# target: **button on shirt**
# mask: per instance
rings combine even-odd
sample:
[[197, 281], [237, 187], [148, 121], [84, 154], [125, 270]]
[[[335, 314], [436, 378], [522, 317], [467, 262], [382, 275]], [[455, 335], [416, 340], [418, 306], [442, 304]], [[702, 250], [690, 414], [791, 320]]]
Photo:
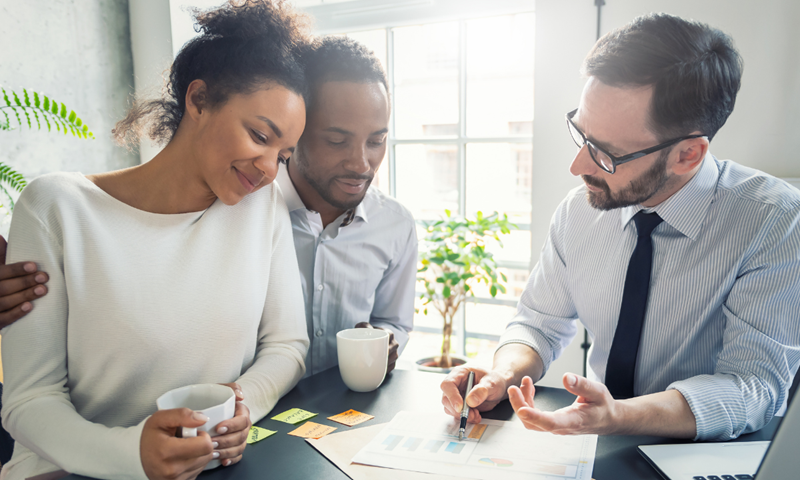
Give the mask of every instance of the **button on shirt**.
[[393, 332], [402, 352], [413, 326], [415, 284], [417, 265], [417, 243], [415, 222], [411, 213], [396, 200], [371, 187], [360, 204], [353, 211], [347, 212], [324, 228], [320, 214], [305, 207], [289, 177], [286, 167], [281, 166], [276, 181], [281, 189], [289, 209], [293, 228], [294, 240], [304, 294], [308, 332], [311, 341], [306, 360], [306, 376], [315, 374], [338, 364], [336, 341], [336, 332], [353, 327], [361, 321]]
[[[696, 419], [698, 439], [727, 440], [763, 427], [783, 407], [800, 359], [800, 192], [779, 179], [729, 161], [720, 161], [709, 154], [694, 177], [679, 191], [652, 209], [665, 220], [652, 232], [653, 258], [650, 291], [636, 366], [634, 392], [637, 396], [675, 388], [684, 395]], [[549, 236], [520, 300], [517, 312], [499, 344], [524, 343], [538, 352], [546, 369], [576, 334], [578, 318], [594, 341], [589, 353], [589, 378], [602, 382], [619, 315], [627, 264], [636, 242], [636, 228], [631, 220], [641, 205], [606, 211], [594, 209], [587, 202], [585, 185], [573, 190], [557, 209], [551, 223]]]

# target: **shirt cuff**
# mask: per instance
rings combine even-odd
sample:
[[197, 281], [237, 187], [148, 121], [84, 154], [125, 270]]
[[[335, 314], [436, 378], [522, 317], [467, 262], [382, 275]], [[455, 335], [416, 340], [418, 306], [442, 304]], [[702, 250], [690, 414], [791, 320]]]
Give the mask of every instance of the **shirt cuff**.
[[676, 390], [680, 392], [688, 403], [696, 421], [696, 434], [695, 441], [702, 440], [727, 441], [733, 439], [746, 432], [747, 420], [747, 408], [740, 391], [731, 375], [700, 375], [672, 383], [668, 386], [666, 390]]
[[389, 331], [393, 333], [395, 339], [399, 345], [398, 351], [398, 355], [400, 355], [404, 349], [409, 339], [409, 333], [403, 329], [399, 328], [395, 325], [387, 322], [372, 321], [370, 322], [374, 327], [378, 327]]
[[541, 359], [543, 364], [542, 378], [547, 372], [549, 367], [553, 360], [553, 350], [546, 338], [541, 332], [532, 327], [521, 324], [511, 324], [501, 336], [497, 349], [501, 348], [505, 345], [515, 343], [520, 343], [528, 346], [538, 353]]
[[141, 458], [141, 438], [143, 429], [145, 422], [150, 418], [149, 416], [137, 425], [129, 428], [122, 429], [121, 434], [124, 438], [120, 441], [125, 445], [120, 451], [125, 453], [120, 463], [121, 468], [118, 470], [129, 473], [123, 477], [117, 477], [133, 480], [149, 480], [144, 470]]

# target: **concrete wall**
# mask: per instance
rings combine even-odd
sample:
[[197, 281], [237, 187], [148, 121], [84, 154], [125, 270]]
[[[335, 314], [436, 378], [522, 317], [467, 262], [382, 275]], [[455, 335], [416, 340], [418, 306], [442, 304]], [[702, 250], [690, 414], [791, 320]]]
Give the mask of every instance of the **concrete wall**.
[[133, 91], [133, 68], [131, 52], [127, 0], [73, 0], [39, 1], [0, 0], [0, 86], [16, 89], [23, 87], [46, 93], [75, 111], [96, 135], [95, 141], [25, 128], [10, 132], [0, 132], [0, 161], [9, 164], [30, 179], [47, 172], [58, 171], [80, 171], [87, 174], [122, 168], [138, 163], [138, 157], [115, 145], [111, 139], [110, 133], [115, 123], [125, 114], [128, 98]]

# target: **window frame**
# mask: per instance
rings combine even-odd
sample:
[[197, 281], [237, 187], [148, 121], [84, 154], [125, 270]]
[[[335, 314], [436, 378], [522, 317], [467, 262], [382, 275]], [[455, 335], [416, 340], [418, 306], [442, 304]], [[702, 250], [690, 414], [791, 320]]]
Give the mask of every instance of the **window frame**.
[[[443, 18], [439, 17], [417, 18], [415, 22], [393, 22], [387, 17], [385, 23], [379, 27], [355, 25], [351, 28], [338, 29], [326, 33], [335, 34], [352, 34], [362, 32], [384, 30], [386, 50], [385, 54], [387, 75], [390, 92], [395, 92], [394, 36], [392, 31], [396, 28], [413, 25], [423, 25], [457, 21], [459, 34], [458, 73], [458, 102], [459, 116], [458, 133], [456, 137], [440, 138], [433, 137], [397, 138], [396, 133], [395, 103], [396, 97], [393, 93], [390, 97], [391, 109], [389, 134], [387, 138], [387, 155], [384, 168], [388, 168], [389, 194], [395, 198], [397, 192], [396, 149], [397, 145], [455, 145], [457, 149], [459, 212], [466, 212], [467, 191], [466, 162], [467, 144], [529, 144], [533, 150], [533, 134], [491, 137], [467, 136], [467, 21], [475, 18], [532, 13], [536, 14], [529, 3], [525, 8], [514, 11], [486, 11], [481, 15], [464, 15], [457, 18]], [[458, 354], [465, 355], [467, 338], [498, 340], [501, 336], [468, 331], [466, 327], [466, 308], [461, 308], [455, 330], [458, 341], [454, 342]], [[533, 234], [527, 261], [498, 260], [498, 267], [531, 271], [534, 261]], [[516, 307], [519, 299], [509, 299], [485, 297], [468, 297], [466, 302]], [[441, 329], [437, 328], [417, 326], [415, 330], [427, 333], [441, 333]], [[526, 223], [516, 223], [520, 231], [531, 231], [531, 220]], [[533, 209], [533, 192], [531, 192], [530, 201]], [[533, 156], [531, 156], [531, 169], [533, 169]], [[534, 116], [531, 110], [531, 122]]]

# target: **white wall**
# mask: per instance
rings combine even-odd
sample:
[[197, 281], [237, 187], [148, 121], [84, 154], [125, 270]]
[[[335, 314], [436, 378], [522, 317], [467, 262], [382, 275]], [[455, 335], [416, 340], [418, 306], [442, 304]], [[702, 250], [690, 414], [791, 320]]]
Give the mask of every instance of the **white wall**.
[[94, 141], [24, 128], [10, 132], [0, 132], [0, 160], [12, 166], [30, 179], [50, 171], [81, 171], [87, 174], [122, 168], [136, 163], [136, 157], [113, 143], [110, 132], [116, 122], [124, 116], [129, 95], [132, 91], [132, 68], [127, 1], [107, 0], [68, 0], [48, 2], [33, 2], [14, 0], [0, 0], [0, 85], [17, 90], [22, 87], [46, 93], [76, 112], [96, 135]]
[[[131, 46], [134, 72], [135, 95], [140, 99], [151, 99], [160, 97], [165, 85], [165, 79], [173, 59], [173, 51], [170, 2], [166, 0], [132, 0], [129, 4], [130, 30]], [[142, 139], [139, 148], [139, 159], [141, 163], [145, 163], [154, 157], [162, 148], [147, 139]]]

